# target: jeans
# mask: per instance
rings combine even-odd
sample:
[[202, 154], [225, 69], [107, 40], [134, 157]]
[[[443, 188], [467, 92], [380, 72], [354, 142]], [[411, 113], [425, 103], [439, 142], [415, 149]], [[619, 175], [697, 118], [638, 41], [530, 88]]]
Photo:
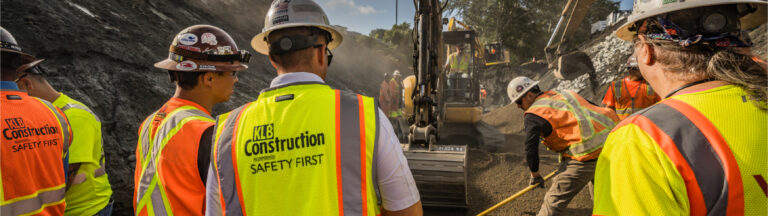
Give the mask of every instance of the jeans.
[[110, 199], [109, 203], [101, 210], [94, 216], [111, 216], [113, 206], [114, 202], [114, 200]]

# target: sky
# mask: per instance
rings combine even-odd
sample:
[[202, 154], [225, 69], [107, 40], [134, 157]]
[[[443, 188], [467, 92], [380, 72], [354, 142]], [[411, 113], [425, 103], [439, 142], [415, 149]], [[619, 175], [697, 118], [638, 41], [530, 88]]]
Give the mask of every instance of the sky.
[[[401, 23], [404, 22], [413, 23], [414, 10], [413, 0], [315, 0], [326, 12], [332, 25], [338, 25], [347, 27], [351, 31], [355, 31], [367, 35], [372, 30], [378, 28], [390, 29], [395, 22], [395, 3], [398, 2], [398, 9], [397, 22]], [[634, 0], [616, 0], [621, 1], [620, 9], [627, 10], [631, 9]]]

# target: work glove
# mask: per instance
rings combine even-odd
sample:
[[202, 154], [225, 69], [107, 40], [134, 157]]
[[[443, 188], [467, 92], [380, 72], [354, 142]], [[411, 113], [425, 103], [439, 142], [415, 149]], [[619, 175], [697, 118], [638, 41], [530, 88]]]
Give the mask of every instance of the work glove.
[[535, 176], [537, 177], [532, 177], [529, 182], [529, 185], [534, 185], [538, 183], [540, 184], [536, 187], [544, 188], [544, 179], [540, 176]]

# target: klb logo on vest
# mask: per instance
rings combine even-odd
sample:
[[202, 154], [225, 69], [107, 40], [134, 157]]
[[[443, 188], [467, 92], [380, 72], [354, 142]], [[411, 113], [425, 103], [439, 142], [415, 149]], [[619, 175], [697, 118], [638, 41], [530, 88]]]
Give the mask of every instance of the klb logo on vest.
[[25, 124], [23, 119], [19, 117], [15, 118], [7, 118], [3, 120], [7, 127], [2, 131], [3, 137], [7, 140], [11, 140], [31, 137], [32, 136], [39, 136], [44, 135], [57, 134], [58, 130], [56, 127], [48, 125], [47, 124], [41, 127], [37, 128], [28, 128]]
[[311, 134], [307, 131], [302, 132], [299, 130], [298, 134], [282, 138], [277, 135], [274, 124], [266, 124], [253, 127], [252, 138], [246, 141], [243, 150], [246, 156], [253, 157], [251, 166], [252, 174], [274, 172], [283, 170], [315, 166], [322, 163], [322, 159], [325, 154], [322, 148], [316, 149], [311, 153], [307, 154], [305, 150], [303, 153], [293, 153], [292, 150], [321, 146], [326, 144], [324, 133], [317, 133]]
[[309, 134], [309, 131], [299, 132], [296, 135], [288, 136], [288, 138], [283, 138], [276, 136], [276, 133], [274, 124], [266, 124], [264, 125], [260, 125], [253, 128], [252, 138], [246, 141], [244, 148], [245, 156], [254, 156], [264, 154], [269, 154], [277, 152], [290, 151], [296, 149], [319, 146], [325, 144], [325, 138], [324, 133]]

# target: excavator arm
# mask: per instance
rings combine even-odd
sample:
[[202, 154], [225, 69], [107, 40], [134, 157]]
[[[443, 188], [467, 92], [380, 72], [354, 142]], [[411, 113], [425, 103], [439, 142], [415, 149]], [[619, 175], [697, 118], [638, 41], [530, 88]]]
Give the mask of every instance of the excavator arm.
[[568, 80], [575, 78], [586, 73], [590, 74], [594, 73], [594, 67], [588, 55], [580, 51], [571, 51], [567, 46], [570, 39], [578, 29], [595, 0], [569, 0], [566, 4], [563, 10], [556, 26], [545, 48], [546, 57], [549, 64], [549, 69], [553, 70], [557, 78]]

